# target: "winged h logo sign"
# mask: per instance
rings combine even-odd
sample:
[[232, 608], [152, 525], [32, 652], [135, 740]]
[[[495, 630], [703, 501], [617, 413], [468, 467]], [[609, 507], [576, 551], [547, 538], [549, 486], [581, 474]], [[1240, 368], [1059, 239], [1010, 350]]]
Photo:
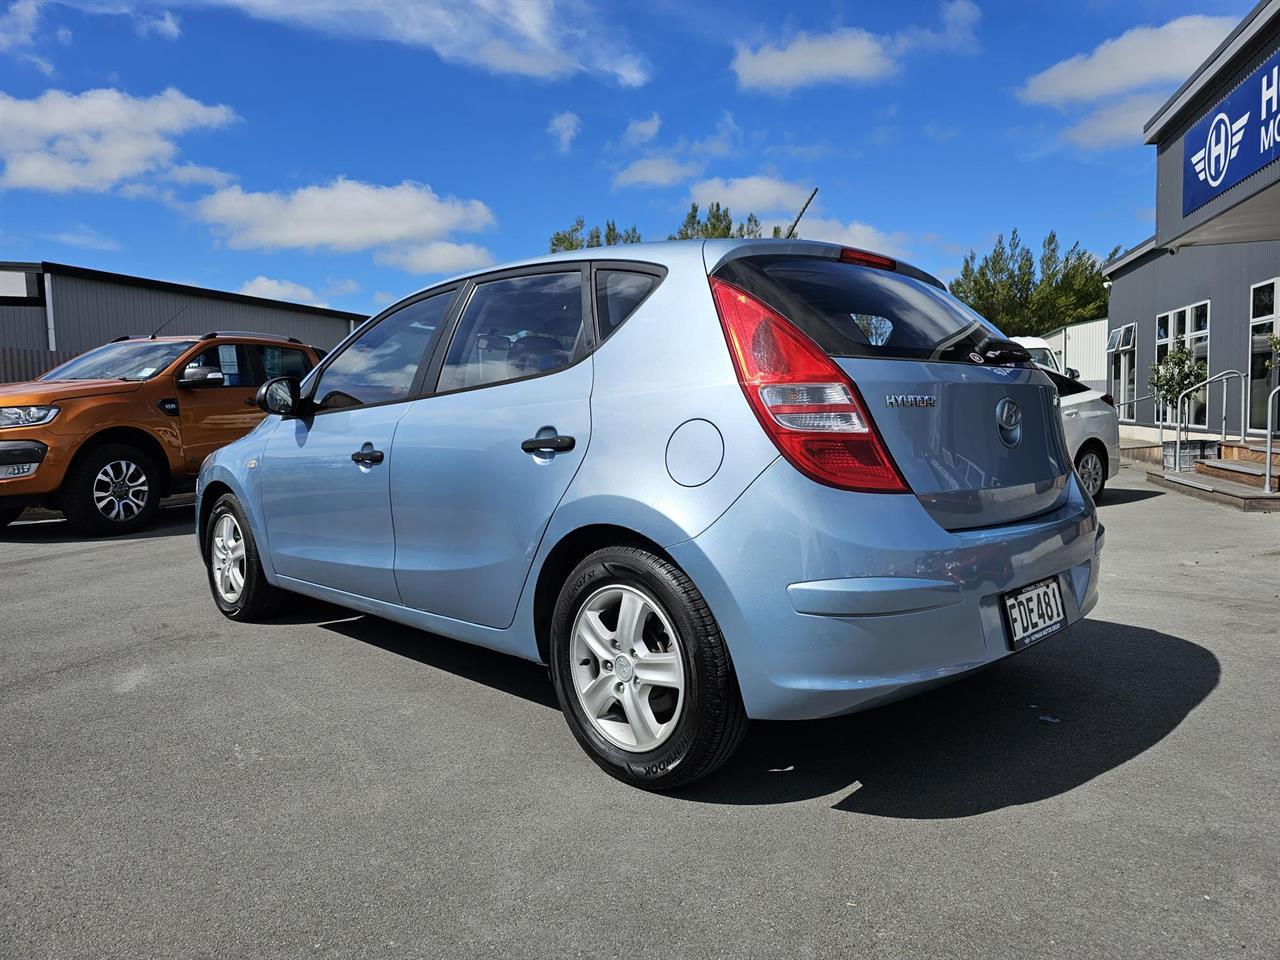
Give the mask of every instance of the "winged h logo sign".
[[1192, 156], [1191, 162], [1199, 179], [1215, 188], [1223, 182], [1229, 162], [1238, 154], [1250, 113], [1248, 111], [1232, 122], [1225, 112], [1217, 114], [1210, 123], [1205, 146]]

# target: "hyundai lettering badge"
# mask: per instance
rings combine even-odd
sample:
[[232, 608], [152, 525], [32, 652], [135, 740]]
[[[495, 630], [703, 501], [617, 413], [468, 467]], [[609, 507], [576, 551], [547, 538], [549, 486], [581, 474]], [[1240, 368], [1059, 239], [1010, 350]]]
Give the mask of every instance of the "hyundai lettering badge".
[[895, 408], [917, 407], [922, 408], [933, 408], [937, 406], [937, 397], [929, 395], [896, 394], [898, 395], [885, 395], [886, 407]]

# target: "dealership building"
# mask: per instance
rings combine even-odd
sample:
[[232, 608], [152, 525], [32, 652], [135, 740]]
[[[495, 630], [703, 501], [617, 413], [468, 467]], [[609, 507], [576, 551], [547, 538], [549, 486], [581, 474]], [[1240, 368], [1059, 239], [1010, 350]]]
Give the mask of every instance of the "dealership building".
[[120, 336], [147, 335], [164, 325], [164, 333], [201, 335], [218, 329], [291, 336], [322, 349], [330, 349], [366, 317], [360, 314], [46, 262], [0, 262], [0, 383], [31, 379], [61, 362]]
[[1208, 375], [1226, 377], [1191, 396], [1183, 416], [1201, 436], [1239, 435], [1242, 425], [1250, 436], [1261, 441], [1267, 425], [1267, 397], [1280, 380], [1267, 335], [1280, 332], [1280, 0], [1262, 0], [1144, 126], [1144, 137], [1157, 153], [1156, 234], [1103, 267], [1111, 284], [1106, 352], [1108, 388], [1120, 407], [1125, 437], [1154, 440], [1161, 425], [1174, 426], [1175, 411], [1151, 400], [1147, 372], [1173, 349], [1184, 346], [1207, 365]]

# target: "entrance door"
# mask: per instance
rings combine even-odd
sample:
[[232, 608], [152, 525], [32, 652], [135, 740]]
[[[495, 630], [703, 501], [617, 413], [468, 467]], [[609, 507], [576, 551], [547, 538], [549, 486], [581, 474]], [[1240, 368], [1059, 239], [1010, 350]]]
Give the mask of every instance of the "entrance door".
[[[1267, 424], [1267, 401], [1270, 393], [1280, 381], [1280, 359], [1273, 351], [1267, 335], [1280, 333], [1280, 316], [1277, 304], [1278, 280], [1271, 280], [1252, 287], [1250, 302], [1249, 411], [1249, 427], [1250, 431], [1265, 432]], [[1280, 411], [1273, 415], [1273, 422], [1280, 434]]]

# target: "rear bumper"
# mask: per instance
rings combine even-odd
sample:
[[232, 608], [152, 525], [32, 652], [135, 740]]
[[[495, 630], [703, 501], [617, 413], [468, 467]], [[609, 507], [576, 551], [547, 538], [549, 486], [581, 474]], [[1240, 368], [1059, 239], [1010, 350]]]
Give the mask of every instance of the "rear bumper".
[[1096, 602], [1102, 529], [1073, 476], [1064, 505], [1050, 514], [996, 528], [950, 532], [937, 525], [913, 495], [850, 494], [815, 484], [778, 460], [706, 533], [668, 549], [704, 593], [727, 638], [749, 716], [767, 719], [808, 719], [855, 711], [916, 693], [1011, 655], [999, 599], [1004, 592], [1049, 577], [1058, 577], [1069, 626], [1085, 615]]

